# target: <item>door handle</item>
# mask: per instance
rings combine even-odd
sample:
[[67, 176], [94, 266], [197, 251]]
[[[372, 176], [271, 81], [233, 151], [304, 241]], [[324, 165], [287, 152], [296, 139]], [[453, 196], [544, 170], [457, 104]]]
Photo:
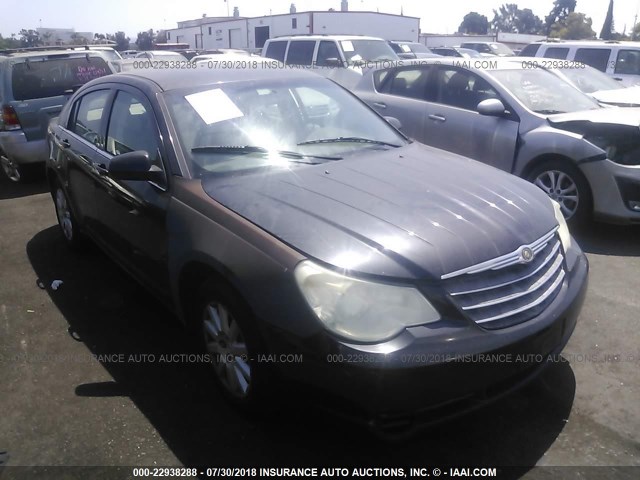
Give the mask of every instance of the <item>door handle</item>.
[[431, 120], [439, 122], [445, 122], [447, 118], [439, 114], [432, 114], [427, 117]]
[[63, 149], [70, 148], [70, 143], [68, 139], [64, 139], [59, 142], [60, 149], [61, 148], [65, 148]]
[[388, 106], [384, 103], [378, 102], [373, 102], [373, 106], [383, 109], [386, 109], [387, 107]]
[[99, 163], [93, 163], [93, 166], [99, 175], [104, 175], [108, 174], [108, 171], [105, 164], [103, 163], [97, 164]]

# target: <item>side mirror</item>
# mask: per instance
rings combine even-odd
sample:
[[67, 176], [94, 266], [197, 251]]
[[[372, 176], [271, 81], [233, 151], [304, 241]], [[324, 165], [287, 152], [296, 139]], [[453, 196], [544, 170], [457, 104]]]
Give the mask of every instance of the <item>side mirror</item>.
[[477, 110], [481, 115], [490, 116], [494, 116], [498, 117], [504, 115], [506, 111], [504, 104], [498, 99], [488, 99], [481, 102], [477, 105]]
[[108, 169], [109, 175], [113, 178], [119, 180], [126, 180], [149, 181], [159, 183], [165, 180], [164, 172], [158, 167], [152, 164], [149, 155], [146, 151], [134, 151], [115, 156], [111, 159]]
[[402, 125], [399, 119], [389, 116], [385, 116], [384, 118], [389, 124], [395, 128], [395, 129], [400, 130], [402, 129]]
[[329, 67], [342, 67], [344, 66], [342, 61], [338, 58], [335, 57], [325, 58], [325, 65]]

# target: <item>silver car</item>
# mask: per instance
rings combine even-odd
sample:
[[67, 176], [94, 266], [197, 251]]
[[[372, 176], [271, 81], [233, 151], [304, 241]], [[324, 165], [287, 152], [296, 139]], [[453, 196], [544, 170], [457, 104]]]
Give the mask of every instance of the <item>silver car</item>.
[[597, 101], [543, 68], [530, 68], [522, 58], [500, 58], [469, 60], [441, 58], [403, 61], [389, 68], [368, 71], [353, 91], [382, 115], [399, 120], [404, 133], [426, 144], [467, 156], [528, 179], [537, 185], [561, 205], [565, 217], [573, 223], [583, 223], [593, 215], [600, 219], [615, 223], [640, 223], [640, 110], [633, 108], [622, 109], [601, 107]]
[[[586, 94], [594, 98], [600, 103], [604, 105], [624, 107], [640, 107], [640, 85], [628, 86], [608, 75], [594, 68], [584, 64], [577, 64], [569, 63], [568, 67], [552, 68], [548, 70], [567, 81]], [[534, 59], [531, 61], [540, 63], [540, 59]]]

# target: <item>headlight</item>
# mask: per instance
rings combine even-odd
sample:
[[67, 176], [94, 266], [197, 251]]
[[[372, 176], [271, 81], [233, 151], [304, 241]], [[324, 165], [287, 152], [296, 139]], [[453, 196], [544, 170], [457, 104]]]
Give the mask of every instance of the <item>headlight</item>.
[[585, 137], [586, 140], [595, 145], [604, 151], [608, 159], [616, 163], [624, 165], [639, 165], [640, 151], [640, 140], [634, 131], [627, 131], [628, 135], [619, 135], [615, 138], [600, 137], [596, 136], [592, 137]]
[[379, 342], [393, 337], [407, 327], [434, 322], [440, 319], [440, 315], [427, 299], [415, 288], [390, 285], [365, 281], [345, 276], [319, 266], [310, 261], [303, 261], [295, 268], [295, 278], [305, 298], [316, 315], [329, 330], [347, 339], [364, 342]]
[[572, 245], [572, 241], [570, 233], [559, 203], [551, 199], [554, 209], [556, 219], [559, 225], [559, 229], [558, 231], [560, 239], [564, 249], [565, 253], [570, 249]]

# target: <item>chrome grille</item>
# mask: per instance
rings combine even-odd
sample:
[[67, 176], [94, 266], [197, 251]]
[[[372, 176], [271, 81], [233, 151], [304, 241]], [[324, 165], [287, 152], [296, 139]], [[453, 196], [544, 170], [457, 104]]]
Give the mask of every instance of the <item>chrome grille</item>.
[[[491, 329], [504, 328], [524, 322], [540, 314], [555, 298], [559, 292], [566, 274], [564, 258], [560, 241], [556, 233], [557, 228], [529, 245], [525, 245], [506, 255], [442, 276], [445, 288], [453, 302], [463, 314], [484, 328]], [[523, 252], [529, 248], [534, 255], [530, 262], [525, 262]]]

